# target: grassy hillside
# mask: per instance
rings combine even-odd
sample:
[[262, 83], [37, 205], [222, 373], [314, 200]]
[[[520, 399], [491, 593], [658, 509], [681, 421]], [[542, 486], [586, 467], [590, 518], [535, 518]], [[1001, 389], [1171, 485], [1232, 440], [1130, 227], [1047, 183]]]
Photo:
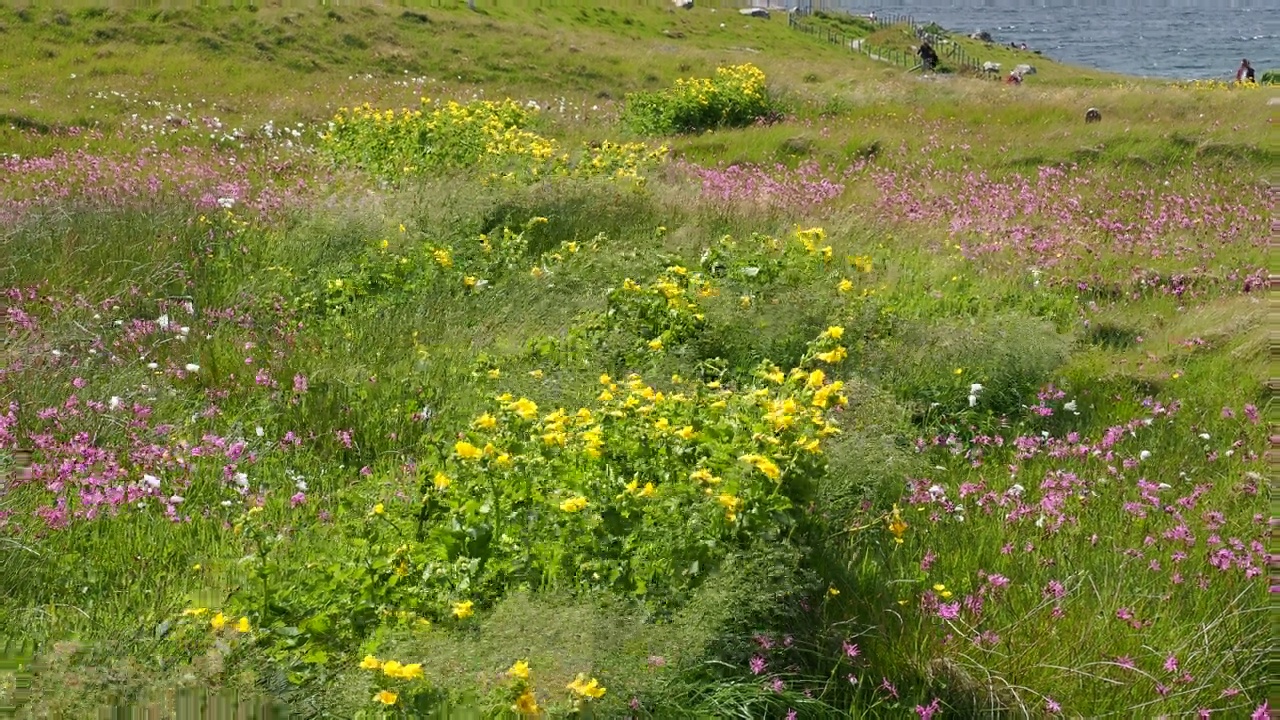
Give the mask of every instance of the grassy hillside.
[[[467, 10], [463, 1], [424, 5], [147, 9], [0, 7], [0, 317], [0, 623], [9, 663], [0, 667], [0, 705], [25, 718], [81, 718], [110, 710], [168, 716], [429, 717], [433, 716], [692, 717], [1264, 716], [1268, 693], [1266, 247], [1270, 223], [1268, 90], [1134, 80], [1045, 61], [1019, 88], [958, 76], [922, 78], [789, 28], [785, 15], [746, 19], [730, 8], [605, 7], [569, 2]], [[858, 28], [883, 46], [910, 43], [901, 28]]]

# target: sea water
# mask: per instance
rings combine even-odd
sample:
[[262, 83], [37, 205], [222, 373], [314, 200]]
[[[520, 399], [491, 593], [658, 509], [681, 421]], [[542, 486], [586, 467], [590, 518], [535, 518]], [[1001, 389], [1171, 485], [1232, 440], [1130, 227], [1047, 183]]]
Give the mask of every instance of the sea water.
[[1023, 43], [1053, 59], [1135, 75], [1186, 79], [1201, 78], [1233, 79], [1242, 59], [1248, 58], [1258, 74], [1270, 69], [1280, 70], [1280, 0], [789, 0], [790, 7], [840, 9], [863, 15], [869, 13], [910, 15], [919, 23], [935, 22], [955, 32], [988, 31], [997, 43]]

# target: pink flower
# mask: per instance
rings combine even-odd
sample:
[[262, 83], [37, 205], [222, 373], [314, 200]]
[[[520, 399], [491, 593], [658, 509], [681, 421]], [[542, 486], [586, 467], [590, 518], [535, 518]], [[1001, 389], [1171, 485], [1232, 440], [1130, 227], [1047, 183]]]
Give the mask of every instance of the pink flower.
[[306, 494], [302, 492], [298, 492], [290, 498], [290, 505], [295, 508], [300, 505], [304, 503], [306, 499]]
[[930, 720], [940, 709], [940, 701], [938, 698], [934, 698], [928, 706], [923, 706], [917, 705], [914, 709], [919, 716], [921, 720]]
[[293, 388], [295, 392], [301, 394], [307, 392], [309, 386], [306, 376], [301, 374], [296, 374], [293, 379]]
[[1171, 654], [1165, 659], [1163, 667], [1168, 672], [1177, 672], [1178, 668], [1178, 660], [1174, 654]]
[[881, 689], [890, 696], [895, 699], [899, 698], [899, 694], [895, 686], [885, 677], [882, 681], [880, 688]]
[[749, 663], [749, 667], [752, 673], [756, 675], [762, 674], [767, 669], [767, 664], [765, 660], [762, 656], [757, 655], [752, 657]]
[[845, 641], [842, 646], [845, 654], [851, 659], [860, 656], [860, 651], [858, 645], [847, 641]]
[[1050, 697], [1045, 697], [1045, 705], [1046, 711], [1052, 714], [1057, 714], [1061, 712], [1061, 705]]
[[943, 603], [938, 606], [938, 616], [945, 620], [956, 620], [959, 616], [960, 602], [955, 602], [951, 603]]
[[1264, 700], [1262, 704], [1255, 710], [1251, 716], [1251, 720], [1270, 720], [1270, 715], [1268, 701]]

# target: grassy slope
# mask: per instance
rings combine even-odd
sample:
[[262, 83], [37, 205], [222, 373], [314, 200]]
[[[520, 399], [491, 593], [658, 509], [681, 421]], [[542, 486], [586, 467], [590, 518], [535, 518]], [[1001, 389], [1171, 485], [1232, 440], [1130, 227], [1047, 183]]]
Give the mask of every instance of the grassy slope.
[[[173, 146], [207, 141], [198, 135], [163, 136], [114, 128], [132, 112], [157, 119], [182, 104], [244, 128], [325, 119], [340, 105], [364, 101], [397, 107], [419, 96], [465, 97], [482, 87], [486, 96], [548, 101], [563, 95], [583, 120], [548, 116], [546, 126], [568, 140], [609, 137], [617, 99], [630, 90], [661, 87], [676, 77], [743, 60], [758, 63], [795, 107], [795, 121], [773, 127], [719, 132], [673, 140], [677, 155], [704, 162], [816, 160], [841, 167], [870, 146], [911, 156], [937, 135], [950, 147], [937, 160], [941, 167], [981, 166], [997, 171], [1070, 160], [1145, 176], [1157, 169], [1246, 175], [1260, 172], [1266, 157], [1259, 140], [1268, 129], [1257, 95], [1200, 94], [1149, 83], [1097, 87], [1095, 74], [1039, 63], [1041, 74], [1019, 89], [960, 79], [927, 83], [788, 31], [782, 17], [761, 23], [700, 9], [696, 12], [506, 9], [476, 16], [456, 8], [423, 8], [427, 23], [393, 8], [339, 8], [336, 15], [264, 7], [256, 12], [187, 10], [98, 14], [0, 11], [7, 51], [0, 61], [0, 108], [10, 119], [53, 127], [97, 123], [108, 131], [100, 141], [0, 129], [0, 152], [28, 155], [79, 147], [126, 152], [153, 142]], [[384, 358], [410, 354], [409, 333], [449, 331], [432, 350], [459, 370], [434, 369], [424, 384], [455, 389], [438, 397], [450, 420], [461, 422], [479, 406], [489, 387], [472, 387], [465, 371], [477, 350], [510, 355], [532, 339], [564, 332], [603, 288], [656, 263], [658, 251], [696, 256], [703, 238], [722, 232], [784, 231], [801, 213], [724, 213], [682, 209], [684, 188], [658, 188], [656, 203], [586, 195], [581, 207], [532, 195], [505, 198], [439, 186], [425, 188], [428, 204], [406, 195], [382, 198], [376, 215], [292, 223], [251, 270], [289, 261], [333, 269], [369, 236], [391, 233], [401, 220], [420, 230], [459, 224], [459, 234], [482, 230], [495, 205], [553, 217], [549, 239], [609, 232], [619, 246], [566, 274], [556, 289], [514, 277], [503, 291], [464, 305], [451, 296], [432, 296], [373, 327], [352, 328], [349, 338], [319, 338], [313, 376], [355, 386], [369, 374], [410, 377], [416, 369]], [[154, 530], [113, 523], [74, 538], [50, 538], [46, 551], [66, 562], [65, 609], [6, 608], [7, 623], [27, 622], [46, 638], [82, 637], [87, 649], [89, 699], [57, 691], [57, 672], [41, 682], [53, 706], [72, 714], [120, 690], [161, 692], [181, 683], [182, 670], [159, 673], [145, 663], [145, 647], [129, 617], [149, 627], [202, 592], [215, 600], [235, 576], [234, 559], [208, 549], [235, 544], [229, 533], [202, 524], [175, 532], [160, 520]], [[1067, 372], [1107, 387], [1165, 383], [1173, 370], [1194, 364], [1199, 406], [1254, 399], [1265, 376], [1265, 360], [1254, 346], [1261, 324], [1253, 302], [1234, 297], [1183, 313], [1163, 300], [1107, 306], [1107, 322], [1147, 335], [1144, 346], [1091, 347], [1077, 354]], [[154, 249], [148, 239], [178, 224], [143, 217], [126, 233], [136, 245], [105, 250], [101, 258], [82, 257], [74, 241], [104, 230], [83, 217], [18, 241], [5, 282], [47, 281], [56, 288], [91, 282], [104, 293], [155, 277], [145, 264], [165, 257], [176, 267], [184, 262], [185, 245]], [[870, 209], [855, 203], [869, 188], [849, 189], [850, 207], [820, 217], [836, 238], [837, 254], [858, 252], [877, 242], [896, 263], [894, 285], [939, 288], [967, 267], [960, 258], [936, 256], [931, 249], [945, 227], [887, 242]], [[431, 652], [459, 674], [477, 674], [503, 661], [504, 637], [486, 637], [483, 653], [443, 638]], [[580, 641], [534, 609], [527, 622], [554, 640], [540, 650], [545, 664]], [[122, 558], [148, 558], [103, 568], [99, 576], [76, 575], [74, 553], [89, 553], [109, 546]], [[972, 276], [974, 303], [1020, 293], [1021, 278]], [[248, 659], [227, 686], [279, 690], [265, 669]], [[515, 378], [510, 389], [573, 396], [591, 385], [567, 375], [555, 389]], [[268, 282], [231, 273], [207, 300], [227, 300]], [[575, 619], [601, 648], [619, 640], [609, 625], [584, 612]], [[324, 553], [323, 528], [299, 528], [303, 557]], [[779, 331], [799, 319], [753, 317], [743, 333]], [[1189, 360], [1181, 342], [1195, 335], [1215, 342], [1214, 354]], [[51, 238], [67, 243], [66, 263], [38, 261]], [[71, 577], [90, 583], [100, 595], [72, 606]], [[139, 270], [128, 275], [95, 269], [122, 257], [138, 260]], [[1103, 108], [1107, 122], [1086, 128], [1078, 117], [1089, 104]], [[327, 699], [361, 692], [358, 680], [343, 677]], [[658, 223], [678, 229], [657, 248], [648, 241]], [[56, 389], [33, 390], [30, 400], [57, 401]], [[1218, 338], [1222, 318], [1237, 318], [1242, 325]], [[616, 211], [603, 219], [591, 209], [606, 202]], [[914, 311], [926, 315], [942, 310], [924, 301]], [[198, 678], [217, 676], [215, 670], [196, 663]], [[207, 574], [189, 572], [192, 562], [204, 562]], [[138, 378], [107, 379], [122, 389]], [[137, 653], [138, 659], [112, 662], [111, 656]], [[91, 97], [108, 90], [129, 99]], [[1238, 381], [1216, 380], [1231, 369]], [[514, 377], [527, 368], [512, 360]], [[627, 639], [661, 644], [662, 638]]]

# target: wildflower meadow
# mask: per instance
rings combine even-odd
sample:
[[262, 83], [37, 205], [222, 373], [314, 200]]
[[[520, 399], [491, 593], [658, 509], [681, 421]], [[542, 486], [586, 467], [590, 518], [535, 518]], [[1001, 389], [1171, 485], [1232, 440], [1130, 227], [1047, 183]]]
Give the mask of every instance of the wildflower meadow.
[[[461, 1], [409, 6], [132, 9], [0, 8], [0, 31], [21, 61], [0, 91], [0, 519], [0, 706], [20, 717], [541, 717], [622, 718], [1269, 717], [1271, 617], [1267, 252], [1274, 203], [1263, 145], [1269, 88], [1115, 78], [1044, 60], [1045, 75], [1014, 87], [961, 76], [926, 81], [788, 28], [786, 17], [747, 18], [727, 10], [564, 6], [470, 9]], [[1104, 107], [1104, 123], [1083, 124], [1087, 106]]]

